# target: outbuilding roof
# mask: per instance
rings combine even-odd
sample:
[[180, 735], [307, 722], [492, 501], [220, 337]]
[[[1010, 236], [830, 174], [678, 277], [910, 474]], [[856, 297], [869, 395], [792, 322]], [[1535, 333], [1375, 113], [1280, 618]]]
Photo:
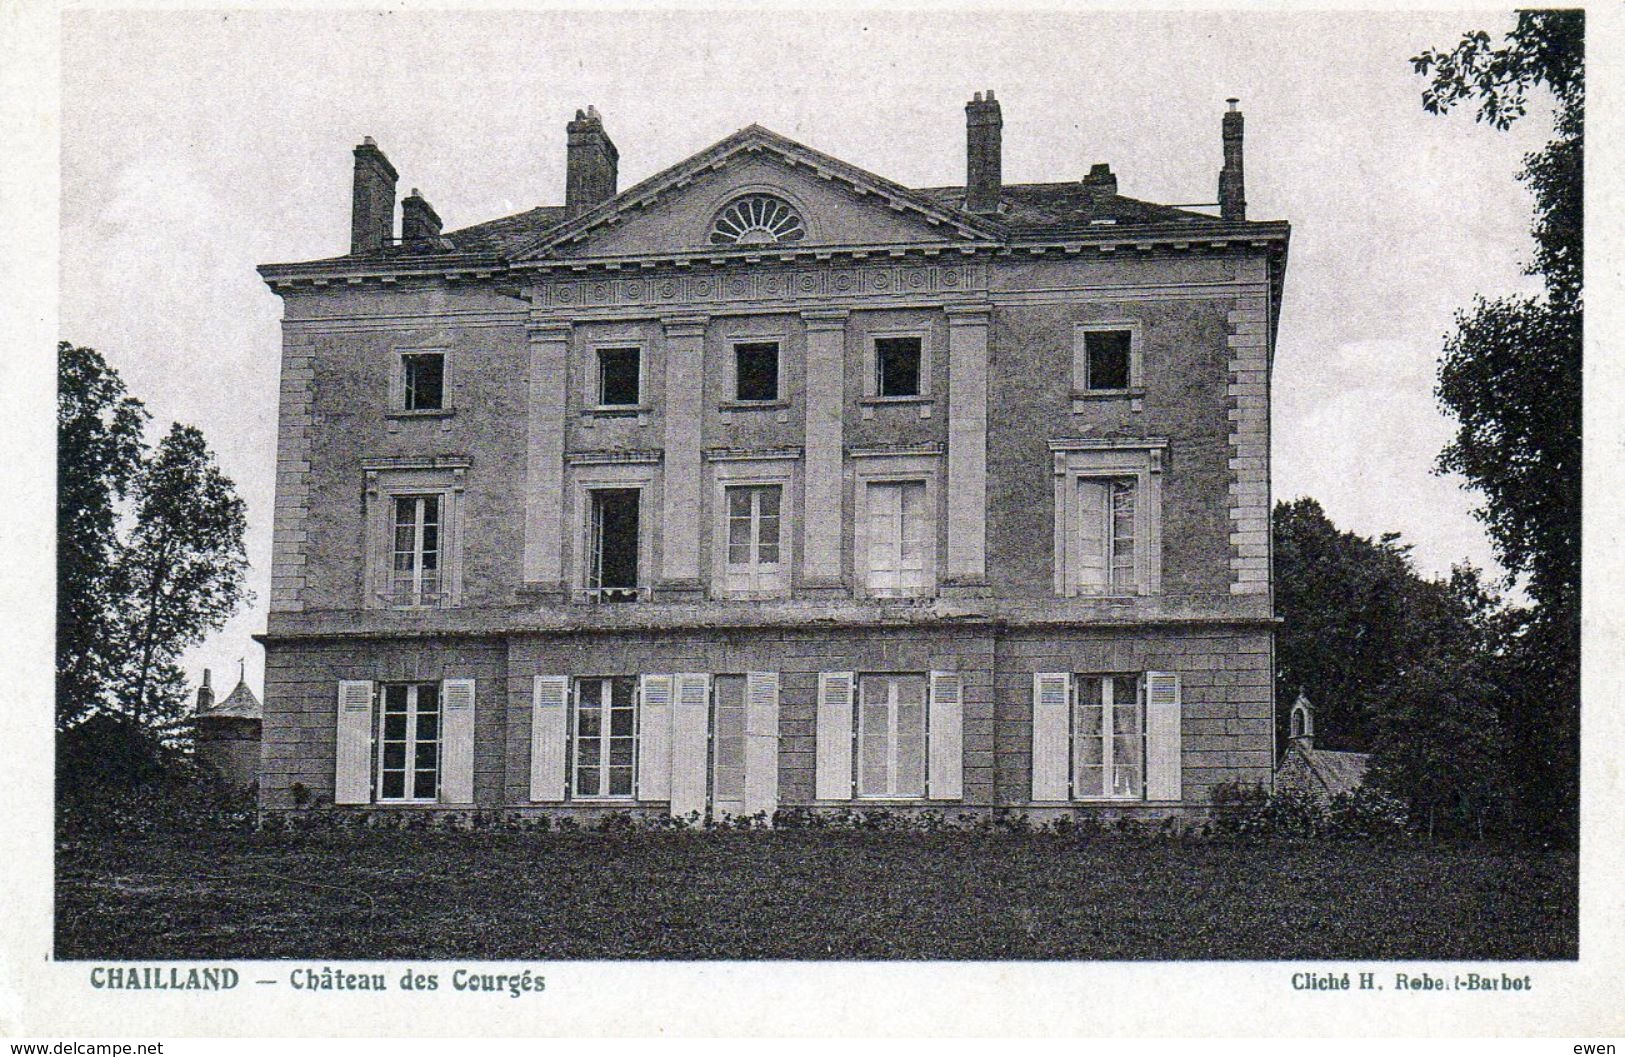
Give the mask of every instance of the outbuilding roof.
[[207, 710], [199, 712], [197, 718], [234, 718], [263, 720], [263, 709], [260, 701], [242, 679], [227, 697]]

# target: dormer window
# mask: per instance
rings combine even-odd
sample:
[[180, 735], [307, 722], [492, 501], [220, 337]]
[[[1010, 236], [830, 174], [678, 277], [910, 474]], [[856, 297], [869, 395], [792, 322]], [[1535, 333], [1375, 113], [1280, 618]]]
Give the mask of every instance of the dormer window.
[[784, 200], [772, 195], [753, 194], [736, 199], [719, 212], [713, 222], [709, 238], [712, 244], [721, 245], [748, 246], [800, 241], [806, 237], [806, 228], [797, 210]]

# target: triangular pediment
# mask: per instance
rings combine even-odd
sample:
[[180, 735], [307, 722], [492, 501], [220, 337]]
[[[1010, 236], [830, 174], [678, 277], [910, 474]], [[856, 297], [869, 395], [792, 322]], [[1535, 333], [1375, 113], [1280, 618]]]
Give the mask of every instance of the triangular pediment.
[[997, 241], [1000, 232], [985, 218], [947, 207], [925, 196], [753, 125], [543, 235], [514, 255], [514, 260], [635, 258], [682, 254], [780, 253], [819, 249], [856, 249]]

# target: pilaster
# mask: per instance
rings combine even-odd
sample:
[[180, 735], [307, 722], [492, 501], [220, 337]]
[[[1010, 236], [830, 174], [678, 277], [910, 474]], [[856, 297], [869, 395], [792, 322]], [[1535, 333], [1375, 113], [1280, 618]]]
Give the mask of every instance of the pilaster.
[[978, 589], [986, 587], [987, 430], [990, 308], [984, 304], [947, 308], [949, 327], [949, 387], [947, 477], [947, 551], [943, 588]]
[[566, 595], [562, 562], [565, 428], [567, 408], [569, 353], [572, 328], [568, 322], [533, 322], [529, 329], [530, 352], [528, 382], [525, 510], [523, 572], [526, 592], [552, 596], [561, 602]]
[[656, 591], [665, 598], [699, 597], [703, 594], [700, 572], [701, 487], [703, 403], [703, 362], [706, 315], [668, 317], [662, 320], [665, 370], [664, 461], [661, 514], [662, 565]]
[[845, 594], [842, 565], [844, 451], [843, 447], [844, 381], [847, 310], [803, 311], [806, 334], [806, 390], [805, 469], [801, 587], [810, 594]]

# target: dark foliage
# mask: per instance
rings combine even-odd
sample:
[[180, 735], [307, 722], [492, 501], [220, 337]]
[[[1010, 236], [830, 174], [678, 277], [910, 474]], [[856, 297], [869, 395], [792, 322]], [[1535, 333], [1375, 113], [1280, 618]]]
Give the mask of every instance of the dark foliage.
[[1544, 298], [1479, 299], [1457, 318], [1457, 331], [1446, 338], [1436, 395], [1460, 427], [1439, 458], [1440, 470], [1463, 474], [1487, 500], [1479, 512], [1502, 564], [1525, 585], [1533, 608], [1510, 618], [1502, 644], [1505, 658], [1495, 680], [1506, 692], [1505, 725], [1510, 737], [1509, 766], [1520, 825], [1558, 839], [1574, 839], [1578, 825], [1581, 449], [1583, 303], [1584, 11], [1524, 11], [1499, 49], [1483, 31], [1469, 34], [1449, 52], [1431, 50], [1411, 59], [1416, 72], [1432, 77], [1422, 101], [1428, 111], [1443, 114], [1460, 102], [1478, 102], [1477, 119], [1503, 129], [1525, 115], [1530, 92], [1543, 85], [1555, 100], [1554, 139], [1542, 150], [1527, 156], [1519, 177], [1535, 193], [1534, 254], [1525, 271], [1545, 280]]
[[1577, 949], [1577, 872], [1574, 854], [1495, 845], [1368, 841], [1078, 839], [1070, 835], [950, 831], [901, 835], [868, 831], [784, 830], [746, 833], [223, 833], [79, 842], [58, 854], [57, 958], [632, 959], [1573, 959]]
[[142, 433], [149, 416], [139, 401], [128, 395], [121, 379], [94, 349], [58, 343], [58, 465], [57, 498], [56, 701], [58, 726], [67, 726], [108, 703], [118, 660], [112, 626], [117, 610], [113, 578], [120, 547], [116, 534], [118, 503], [128, 495], [140, 468], [144, 449]]

